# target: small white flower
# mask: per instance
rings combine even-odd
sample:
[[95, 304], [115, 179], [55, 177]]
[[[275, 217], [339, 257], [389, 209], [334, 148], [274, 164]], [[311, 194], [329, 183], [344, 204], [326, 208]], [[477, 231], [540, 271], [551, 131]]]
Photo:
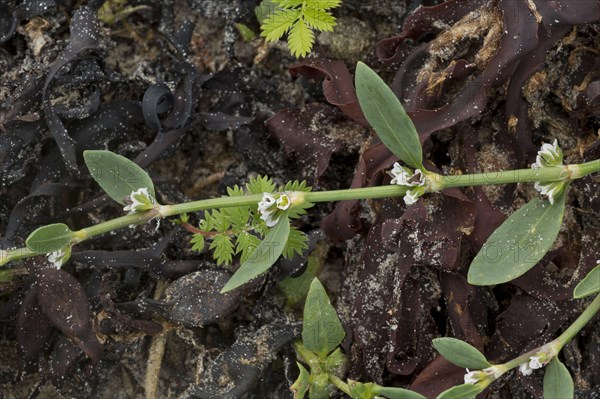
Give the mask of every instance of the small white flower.
[[424, 176], [421, 170], [418, 169], [413, 172], [408, 168], [402, 166], [397, 162], [395, 162], [392, 170], [388, 172], [392, 178], [390, 183], [400, 185], [412, 187], [417, 186], [423, 186], [425, 182]]
[[269, 212], [270, 213], [262, 213], [260, 217], [263, 221], [264, 220], [267, 226], [268, 227], [272, 227], [276, 225], [279, 220], [279, 217], [274, 217], [274, 215], [273, 214]]
[[420, 198], [425, 192], [426, 187], [424, 186], [420, 186], [413, 189], [409, 190], [406, 191], [404, 198], [403, 198], [406, 205], [411, 205], [417, 202], [418, 198]]
[[292, 206], [292, 201], [287, 194], [277, 194], [263, 193], [262, 199], [258, 204], [258, 211], [262, 220], [264, 220], [267, 226], [272, 227], [276, 225], [284, 211], [288, 209]]
[[[562, 166], [563, 160], [563, 154], [558, 144], [556, 139], [553, 144], [544, 143], [537, 155], [536, 160], [537, 161], [530, 166], [534, 169], [545, 167]], [[544, 182], [536, 182], [534, 186], [536, 190], [542, 194], [547, 196], [551, 204], [553, 204], [555, 199], [563, 190], [566, 184], [562, 181]]]
[[464, 383], [467, 384], [476, 384], [480, 381], [482, 372], [478, 371], [468, 371], [470, 370], [466, 368], [467, 374], [464, 375]]
[[545, 183], [535, 182], [534, 185], [535, 189], [543, 195], [547, 196], [551, 204], [553, 204], [555, 199], [562, 191], [564, 187], [564, 183], [560, 182], [553, 182]]
[[144, 187], [132, 192], [131, 193], [126, 201], [129, 204], [122, 209], [131, 214], [146, 211], [154, 208], [156, 202], [154, 198], [149, 194], [148, 189]]
[[493, 365], [489, 367], [481, 370], [470, 371], [466, 368], [467, 374], [464, 375], [464, 384], [477, 384], [483, 388], [487, 387], [491, 382], [499, 378], [508, 370], [504, 365]]
[[506, 372], [506, 369], [501, 365], [494, 365], [490, 367], [483, 370], [487, 376], [491, 376], [494, 378], [492, 379], [497, 379]]
[[406, 205], [411, 205], [417, 202], [417, 201], [419, 197], [417, 190], [408, 190], [403, 198]]
[[553, 144], [544, 143], [541, 148], [536, 157], [536, 162], [530, 166], [535, 169], [542, 167], [561, 166], [563, 162], [563, 153], [558, 144], [556, 139]]
[[416, 188], [409, 190], [405, 193], [404, 200], [407, 205], [411, 205], [417, 202], [418, 198], [424, 194], [426, 181], [425, 176], [420, 169], [412, 170], [406, 167], [401, 166], [397, 161], [393, 166], [393, 169], [389, 173], [392, 177], [391, 184], [395, 184], [407, 187], [416, 187]]
[[60, 269], [62, 265], [63, 265], [67, 262], [70, 257], [71, 253], [70, 247], [66, 249], [64, 248], [60, 250], [49, 253], [47, 256], [48, 261], [53, 264], [53, 265], [56, 269]]
[[276, 201], [275, 197], [272, 194], [268, 193], [263, 193], [262, 199], [261, 200], [258, 204], [258, 211], [261, 213], [268, 211], [275, 203]]
[[529, 368], [529, 362], [525, 362], [519, 365], [519, 370], [523, 375], [527, 376], [532, 374], [533, 370], [530, 366]]
[[291, 206], [291, 202], [290, 199], [286, 194], [283, 194], [279, 196], [279, 197], [276, 201], [276, 205], [278, 209], [282, 210], [286, 210]]
[[529, 368], [533, 369], [537, 369], [542, 368], [545, 364], [542, 360], [540, 356], [532, 356], [531, 358], [530, 356], [529, 367]]
[[268, 193], [263, 193], [262, 199], [258, 204], [258, 211], [260, 214], [260, 218], [265, 221], [267, 226], [271, 227], [275, 226], [279, 219], [279, 217], [275, 217], [275, 213], [277, 209], [276, 198], [272, 194]]
[[403, 167], [397, 162], [395, 162], [391, 171], [389, 171], [389, 175], [392, 177], [391, 184], [407, 185], [407, 183], [411, 175], [407, 169]]

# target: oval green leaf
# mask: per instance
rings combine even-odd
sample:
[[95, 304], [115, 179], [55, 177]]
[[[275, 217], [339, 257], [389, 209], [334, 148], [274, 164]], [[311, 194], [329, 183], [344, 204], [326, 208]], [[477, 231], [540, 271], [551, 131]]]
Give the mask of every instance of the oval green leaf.
[[520, 276], [537, 264], [552, 246], [559, 232], [565, 208], [565, 191], [551, 204], [546, 200], [538, 198], [531, 201], [508, 217], [506, 221], [492, 233], [471, 264], [468, 274], [468, 283], [475, 285], [492, 285], [508, 282]]
[[70, 230], [68, 226], [62, 223], [57, 223], [40, 227], [30, 234], [26, 241], [26, 246], [32, 251], [38, 253], [48, 253], [60, 250], [65, 247], [70, 245], [75, 236], [74, 232]]
[[600, 264], [590, 271], [580, 283], [578, 283], [574, 290], [573, 296], [578, 299], [581, 298], [596, 294], [600, 292]]
[[557, 357], [554, 357], [547, 366], [545, 372], [543, 383], [543, 393], [544, 399], [572, 399], [574, 396], [574, 386], [572, 378], [567, 369]]
[[405, 389], [393, 387], [383, 387], [376, 385], [373, 390], [376, 395], [383, 396], [389, 399], [427, 399], [426, 397], [416, 392]]
[[439, 394], [435, 399], [473, 399], [483, 390], [480, 388], [476, 385], [468, 384], [463, 384], [451, 388]]
[[93, 178], [112, 199], [125, 206], [125, 198], [135, 191], [141, 188], [147, 188], [149, 193], [152, 197], [156, 197], [152, 180], [149, 176], [142, 168], [132, 161], [122, 156], [109, 151], [101, 150], [88, 150], [83, 153], [85, 162]]
[[230, 291], [248, 282], [268, 270], [277, 260], [281, 255], [286, 244], [290, 231], [290, 224], [287, 215], [282, 215], [277, 223], [269, 232], [263, 240], [244, 263], [240, 267], [225, 285], [221, 291], [223, 293]]
[[448, 361], [460, 367], [478, 370], [490, 367], [491, 365], [480, 351], [471, 345], [465, 342], [454, 338], [446, 337], [433, 339], [432, 343], [436, 350]]
[[300, 371], [300, 373], [297, 379], [294, 383], [290, 388], [293, 394], [293, 399], [303, 399], [305, 396], [309, 388], [309, 373], [303, 365], [297, 362], [297, 365]]
[[316, 354], [323, 359], [341, 343], [345, 335], [343, 328], [335, 310], [331, 304], [324, 288], [316, 277], [312, 282], [305, 302], [302, 338], [305, 348]]
[[375, 72], [362, 62], [358, 62], [355, 79], [356, 91], [360, 106], [366, 118], [386, 147], [401, 160], [414, 168], [422, 169], [422, 149], [418, 134], [413, 123], [405, 111], [399, 100], [389, 87]]

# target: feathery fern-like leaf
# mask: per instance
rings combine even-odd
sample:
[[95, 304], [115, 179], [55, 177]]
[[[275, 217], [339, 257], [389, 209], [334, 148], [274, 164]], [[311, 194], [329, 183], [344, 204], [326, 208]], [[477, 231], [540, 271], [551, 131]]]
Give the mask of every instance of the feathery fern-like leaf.
[[280, 7], [285, 8], [289, 8], [301, 6], [304, 2], [304, 0], [275, 0], [275, 1]]
[[[279, 40], [284, 34], [288, 32], [288, 43], [291, 53], [297, 57], [304, 57], [311, 51], [314, 43], [314, 29], [322, 31], [332, 31], [336, 24], [335, 18], [328, 10], [337, 7], [341, 4], [341, 0], [274, 0], [262, 3], [255, 9], [261, 20], [261, 36], [272, 42]], [[275, 7], [273, 11], [265, 17], [266, 10], [268, 5]]]
[[299, 19], [294, 23], [289, 32], [288, 39], [288, 43], [292, 54], [296, 57], [305, 57], [311, 50], [314, 43], [314, 33], [308, 24], [304, 19]]
[[330, 32], [333, 31], [333, 27], [336, 25], [335, 18], [331, 13], [317, 9], [308, 8], [304, 12], [303, 16], [305, 21], [309, 24], [310, 27], [317, 30]]
[[194, 234], [191, 239], [190, 242], [192, 244], [192, 248], [191, 249], [195, 251], [201, 252], [204, 250], [205, 244], [205, 237], [201, 234]]
[[302, 255], [304, 250], [308, 248], [308, 238], [305, 233], [301, 231], [294, 227], [290, 227], [290, 233], [287, 241], [285, 246], [283, 250], [283, 256], [288, 259], [294, 258], [295, 254]]
[[280, 39], [290, 28], [297, 21], [301, 14], [300, 10], [296, 9], [286, 9], [282, 10], [279, 10], [272, 13], [263, 21], [261, 28], [262, 29], [261, 36], [266, 38], [267, 41], [274, 42]]
[[214, 237], [213, 241], [210, 246], [209, 249], [213, 250], [213, 256], [216, 261], [218, 265], [226, 264], [230, 264], [232, 260], [234, 253], [234, 245], [232, 241], [231, 237], [225, 234], [219, 234]]
[[271, 178], [264, 176], [257, 176], [257, 177], [250, 179], [246, 185], [246, 189], [248, 194], [255, 194], [270, 193], [274, 192], [276, 187]]
[[341, 3], [341, 0], [307, 0], [306, 3], [306, 7], [309, 8], [313, 8], [322, 10], [326, 10], [338, 7]]

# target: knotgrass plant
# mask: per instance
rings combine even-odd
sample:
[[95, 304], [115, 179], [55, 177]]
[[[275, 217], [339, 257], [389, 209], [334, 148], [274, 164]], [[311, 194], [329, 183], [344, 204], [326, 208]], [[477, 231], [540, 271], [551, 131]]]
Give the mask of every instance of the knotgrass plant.
[[[227, 196], [178, 204], [159, 204], [150, 176], [130, 160], [108, 151], [85, 151], [84, 158], [91, 175], [112, 199], [124, 206], [126, 215], [75, 231], [62, 222], [40, 227], [27, 238], [26, 247], [0, 251], [0, 265], [30, 257], [44, 255], [59, 268], [69, 260], [72, 248], [95, 236], [153, 220], [178, 216], [186, 222], [187, 214], [204, 210], [204, 218], [191, 239], [194, 249], [204, 250], [207, 239], [217, 264], [231, 263], [238, 254], [242, 264], [221, 291], [226, 292], [240, 287], [267, 271], [280, 256], [292, 257], [306, 249], [307, 237], [289, 224], [290, 220], [300, 217], [315, 203], [322, 202], [403, 196], [408, 206], [426, 194], [438, 192], [448, 188], [492, 184], [533, 183], [544, 198], [535, 198], [510, 216], [489, 238], [472, 262], [468, 274], [468, 282], [475, 285], [493, 285], [510, 281], [531, 269], [551, 247], [557, 236], [565, 209], [565, 200], [570, 182], [600, 170], [600, 160], [563, 166], [563, 155], [557, 143], [543, 145], [532, 168], [455, 176], [445, 176], [427, 170], [423, 164], [422, 148], [415, 128], [398, 99], [378, 75], [362, 62], [356, 68], [356, 87], [358, 99], [365, 116], [382, 141], [406, 166], [397, 163], [391, 171], [393, 183], [387, 186], [315, 192], [303, 182], [290, 182], [277, 188], [268, 177], [258, 177], [249, 181], [244, 188], [236, 186], [229, 188]], [[298, 399], [311, 390], [311, 397], [324, 397], [332, 384], [354, 398], [423, 398], [418, 393], [351, 381], [343, 382], [338, 376], [345, 358], [338, 347], [344, 332], [319, 282], [312, 282], [306, 302], [303, 341], [295, 346], [301, 360], [310, 366], [310, 373], [300, 364], [300, 377], [293, 389]], [[569, 374], [558, 358], [559, 352], [600, 309], [600, 296], [597, 296], [575, 322], [555, 340], [501, 365], [491, 365], [483, 355], [466, 343], [450, 338], [434, 339], [435, 348], [451, 362], [467, 369], [465, 383], [440, 394], [438, 398], [473, 398], [501, 375], [517, 366], [524, 375], [548, 364], [544, 380], [544, 397], [573, 397], [573, 383]], [[600, 293], [600, 271], [597, 267], [575, 287], [574, 297], [579, 298]], [[528, 256], [514, 256], [525, 252]]]

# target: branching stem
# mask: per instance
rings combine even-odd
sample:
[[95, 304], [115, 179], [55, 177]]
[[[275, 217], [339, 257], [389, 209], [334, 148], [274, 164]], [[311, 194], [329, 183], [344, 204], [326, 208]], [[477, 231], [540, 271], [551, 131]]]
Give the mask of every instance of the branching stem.
[[[534, 169], [524, 169], [452, 176], [445, 176], [429, 173], [430, 185], [429, 192], [436, 192], [447, 188], [468, 186], [534, 182], [538, 181], [543, 183], [560, 180], [567, 181], [580, 178], [592, 173], [600, 171], [600, 159], [586, 163], [569, 165], [561, 167], [546, 167]], [[163, 218], [210, 209], [244, 206], [255, 206], [262, 198], [262, 194], [253, 194], [244, 196], [224, 197], [195, 201], [172, 205], [163, 205], [146, 212], [126, 215], [76, 231], [74, 245], [93, 237], [130, 226], [142, 224], [154, 218]], [[387, 185], [383, 186], [315, 192], [298, 192], [286, 193], [297, 202], [311, 202], [311, 203], [396, 197], [405, 195], [408, 188], [400, 185]], [[41, 254], [26, 248], [18, 248], [10, 250], [0, 250], [0, 266], [9, 262], [35, 256]]]

